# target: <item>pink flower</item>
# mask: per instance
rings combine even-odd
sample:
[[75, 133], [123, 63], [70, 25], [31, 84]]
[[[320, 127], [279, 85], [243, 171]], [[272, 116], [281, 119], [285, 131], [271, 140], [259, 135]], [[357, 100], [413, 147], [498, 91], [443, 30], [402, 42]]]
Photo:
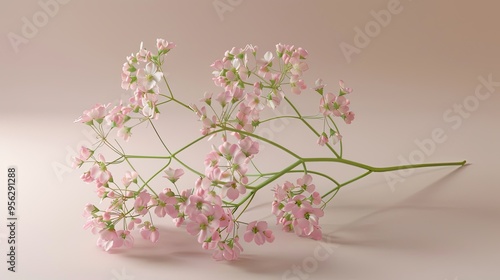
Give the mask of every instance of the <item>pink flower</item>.
[[87, 203], [84, 209], [83, 217], [87, 217], [86, 218], [91, 216], [94, 212], [98, 211], [98, 210], [93, 204]]
[[308, 174], [304, 174], [302, 178], [297, 179], [297, 186], [310, 193], [313, 193], [315, 189], [315, 185], [313, 184], [312, 183], [312, 176]]
[[151, 198], [151, 195], [145, 190], [139, 194], [134, 203], [134, 208], [137, 213], [143, 216], [148, 212], [148, 210], [147, 205]]
[[293, 76], [290, 79], [290, 84], [292, 93], [297, 94], [297, 95], [307, 88], [306, 84], [305, 83], [302, 79], [299, 79], [299, 76], [295, 75], [291, 75]]
[[169, 167], [168, 169], [164, 171], [166, 175], [162, 177], [168, 178], [166, 179], [170, 180], [173, 184], [174, 183], [184, 174], [184, 170], [182, 169], [173, 169]]
[[122, 138], [124, 141], [128, 141], [132, 134], [131, 131], [131, 127], [122, 126], [117, 132], [117, 136]]
[[326, 133], [323, 132], [320, 136], [317, 142], [320, 146], [324, 146], [327, 142], [328, 144], [328, 138], [326, 134]]
[[155, 228], [157, 227], [152, 226], [150, 222], [143, 222], [145, 223], [141, 226], [140, 233], [143, 239], [148, 240], [154, 243], [156, 243], [159, 239], [159, 231]]
[[333, 105], [333, 109], [332, 111], [333, 115], [338, 116], [340, 116], [347, 113], [349, 110], [349, 104], [350, 104], [349, 100], [346, 99], [345, 96], [340, 96], [338, 97], [337, 97]]
[[238, 259], [240, 255], [243, 250], [242, 246], [239, 243], [239, 239], [240, 238], [236, 237], [235, 238], [227, 241], [223, 241], [219, 242], [212, 256], [216, 261], [226, 260], [230, 261]]
[[134, 230], [136, 225], [138, 225], [143, 221], [139, 218], [136, 218], [132, 217], [129, 222], [127, 226], [127, 229], [130, 230]]
[[105, 224], [100, 217], [94, 217], [90, 216], [92, 217], [88, 217], [87, 221], [84, 225], [83, 228], [84, 230], [89, 229], [90, 229], [93, 234], [96, 234], [102, 231], [106, 225]]
[[114, 241], [117, 240], [118, 236], [115, 230], [113, 229], [104, 229], [100, 231], [100, 235], [98, 240], [96, 244], [104, 250], [109, 251], [112, 247], [113, 249]]
[[207, 236], [211, 236], [217, 229], [219, 221], [215, 219], [209, 222], [209, 217], [202, 214], [199, 214], [187, 224], [186, 229], [191, 235], [198, 235], [198, 243], [203, 243], [207, 238]]
[[246, 190], [245, 186], [241, 184], [234, 181], [231, 181], [227, 183], [222, 187], [221, 196], [224, 197], [222, 198], [227, 197], [232, 201], [238, 198], [240, 194], [245, 194]]
[[163, 54], [168, 52], [176, 46], [173, 42], [169, 42], [163, 39], [159, 39], [161, 38], [157, 39], [157, 48], [160, 54]]
[[308, 207], [303, 207], [298, 210], [295, 214], [295, 220], [293, 224], [296, 233], [300, 236], [309, 236], [313, 231], [315, 225], [319, 225], [319, 218], [324, 215], [324, 211], [318, 208]]
[[261, 245], [265, 243], [266, 241], [270, 243], [274, 241], [274, 236], [271, 230], [267, 229], [268, 225], [267, 226], [267, 222], [263, 221], [254, 221], [250, 223], [249, 223], [247, 227], [246, 231], [244, 235], [244, 240], [247, 242], [251, 242], [254, 240], [257, 245]]
[[111, 173], [107, 170], [104, 157], [101, 154], [97, 157], [99, 158], [99, 162], [97, 162], [91, 167], [90, 171], [90, 175], [96, 182], [98, 187], [106, 185], [109, 181], [112, 181], [112, 177]]
[[122, 178], [122, 182], [125, 187], [128, 187], [133, 181], [133, 183], [137, 183], [137, 179], [138, 175], [137, 172], [133, 171], [126, 171], [124, 177]]
[[320, 100], [320, 112], [325, 116], [330, 115], [333, 113], [333, 109], [334, 109], [333, 105], [336, 100], [337, 96], [332, 93], [327, 93], [322, 96]]
[[258, 153], [259, 151], [259, 144], [257, 141], [253, 141], [250, 137], [245, 137], [245, 138], [238, 141], [238, 144], [240, 148], [242, 153], [247, 157], [249, 157]]
[[355, 118], [355, 114], [351, 111], [350, 111], [346, 113], [343, 118], [344, 118], [345, 123], [347, 124], [351, 124], [351, 123], [354, 119]]
[[155, 214], [159, 217], [163, 217], [168, 213], [172, 213], [176, 212], [175, 208], [174, 206], [177, 202], [176, 198], [172, 196], [167, 196], [166, 192], [161, 192], [158, 196], [158, 198], [153, 199], [156, 201]]
[[339, 82], [340, 90], [339, 96], [340, 95], [342, 95], [351, 93], [353, 91], [352, 88], [345, 87], [344, 83], [341, 79]]
[[134, 238], [133, 237], [128, 230], [119, 230], [115, 233], [117, 233], [117, 237], [114, 241], [113, 248], [118, 248], [122, 246], [129, 248], [133, 247], [134, 242]]
[[94, 181], [94, 178], [90, 175], [90, 171], [88, 171], [84, 173], [79, 177], [85, 182], [88, 183], [90, 183]]
[[323, 80], [320, 78], [315, 81], [315, 87], [313, 89], [318, 92], [318, 93], [323, 94], [323, 90], [326, 85], [324, 83], [323, 85]]
[[116, 106], [108, 112], [108, 113], [105, 117], [106, 122], [109, 126], [121, 128], [124, 124], [124, 123], [130, 119], [131, 118], [127, 115], [132, 111], [132, 108], [128, 107], [124, 107], [120, 102], [120, 105]]
[[102, 123], [103, 120], [106, 114], [106, 110], [107, 108], [110, 104], [104, 105], [100, 104], [96, 104], [93, 108], [84, 111], [82, 115], [77, 119], [76, 118], [75, 122], [87, 123], [91, 124], [94, 120], [98, 122], [98, 123]]
[[74, 157], [73, 160], [72, 167], [75, 168], [80, 167], [86, 160], [90, 158], [90, 157], [93, 153], [93, 151], [84, 146], [81, 146], [80, 150], [79, 155]]
[[292, 67], [290, 71], [292, 75], [295, 75], [302, 76], [303, 72], [308, 70], [309, 68], [307, 63], [295, 56], [290, 59], [290, 63], [292, 64]]

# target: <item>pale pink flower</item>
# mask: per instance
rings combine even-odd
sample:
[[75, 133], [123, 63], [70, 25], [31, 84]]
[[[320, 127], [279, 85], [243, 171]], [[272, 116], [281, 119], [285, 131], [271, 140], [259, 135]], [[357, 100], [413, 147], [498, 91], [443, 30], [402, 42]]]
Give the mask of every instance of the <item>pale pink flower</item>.
[[105, 185], [110, 181], [112, 181], [112, 177], [111, 173], [107, 169], [104, 163], [104, 159], [101, 154], [100, 157], [100, 163], [97, 163], [92, 166], [90, 170], [90, 176], [94, 179], [97, 184], [98, 187]]
[[322, 79], [320, 78], [315, 81], [315, 87], [313, 89], [318, 92], [318, 93], [323, 94], [323, 90], [326, 85], [324, 84]]
[[340, 90], [339, 96], [340, 95], [342, 95], [351, 93], [353, 91], [352, 88], [346, 87], [345, 86], [343, 81], [341, 79], [339, 82]]
[[158, 98], [156, 94], [147, 94], [141, 99], [142, 105], [142, 114], [146, 117], [152, 119], [158, 119], [158, 113], [159, 113], [156, 105]]
[[312, 183], [312, 176], [308, 174], [304, 174], [302, 178], [297, 179], [297, 186], [310, 193], [313, 193], [315, 189], [315, 185], [313, 184]]
[[226, 260], [230, 261], [238, 259], [243, 249], [239, 242], [239, 238], [235, 236], [235, 238], [228, 241], [223, 241], [219, 242], [212, 256], [216, 261]]
[[270, 243], [274, 241], [274, 236], [271, 230], [267, 229], [268, 225], [267, 226], [267, 222], [263, 221], [253, 221], [247, 225], [246, 231], [244, 235], [244, 239], [246, 242], [250, 242], [255, 241], [256, 245], [261, 245], [265, 243], [266, 241]]
[[299, 94], [308, 87], [306, 86], [305, 82], [301, 79], [300, 79], [298, 75], [292, 75], [292, 77], [290, 79], [291, 92], [298, 95]]
[[163, 217], [168, 213], [174, 213], [175, 211], [175, 206], [174, 206], [177, 202], [176, 198], [171, 196], [167, 196], [166, 192], [162, 192], [157, 196], [159, 197], [154, 199], [156, 203], [155, 211], [154, 211], [157, 216], [159, 217]]
[[156, 243], [159, 239], [160, 234], [156, 227], [152, 226], [149, 222], [145, 222], [141, 228], [140, 231], [140, 233], [143, 239], [151, 241], [152, 243]]
[[204, 94], [204, 98], [203, 98], [199, 101], [203, 102], [207, 103], [206, 104], [210, 106], [211, 105], [211, 101], [212, 99], [213, 93], [205, 92]]
[[302, 76], [304, 71], [307, 71], [309, 68], [307, 63], [299, 58], [295, 56], [293, 56], [290, 60], [291, 65], [292, 63], [292, 67], [290, 71], [291, 74], [294, 75]]
[[76, 118], [75, 122], [87, 123], [90, 123], [94, 120], [101, 124], [103, 120], [106, 115], [106, 111], [107, 107], [111, 104], [104, 105], [100, 104], [96, 104], [93, 108], [84, 111], [82, 115], [77, 119]]
[[323, 95], [320, 100], [320, 111], [324, 116], [331, 115], [333, 112], [334, 107], [333, 105], [337, 98], [335, 94], [331, 93], [327, 93]]
[[320, 136], [317, 142], [320, 146], [324, 146], [327, 142], [328, 144], [328, 138], [326, 134], [326, 133], [323, 132]]
[[122, 182], [125, 187], [128, 187], [133, 181], [133, 183], [137, 183], [137, 181], [138, 173], [134, 171], [126, 171], [124, 177], [122, 178]]
[[166, 175], [162, 177], [169, 179], [172, 183], [174, 183], [184, 174], [184, 170], [182, 169], [174, 169], [170, 167], [164, 171]]
[[122, 138], [124, 141], [128, 141], [130, 138], [132, 134], [131, 131], [131, 127], [123, 126], [117, 131], [117, 136]]
[[311, 203], [315, 205], [319, 205], [321, 203], [322, 199], [321, 194], [317, 192], [313, 192], [311, 195]]
[[127, 226], [127, 228], [130, 232], [130, 230], [134, 230], [136, 225], [138, 225], [142, 223], [142, 220], [140, 218], [136, 218], [132, 217], [129, 222]]
[[157, 38], [157, 43], [156, 45], [158, 50], [161, 54], [169, 52], [172, 49], [176, 46], [173, 42], [169, 42], [164, 39]]
[[119, 105], [112, 108], [105, 117], [105, 119], [108, 125], [114, 127], [118, 127], [118, 128], [122, 127], [125, 122], [129, 119], [128, 115], [132, 110], [132, 108], [122, 106], [122, 102], [121, 101]]
[[100, 235], [98, 241], [97, 240], [97, 245], [103, 249], [103, 250], [108, 251], [112, 248], [113, 248], [114, 242], [118, 237], [117, 232], [113, 229], [104, 229], [100, 231]]
[[115, 233], [117, 233], [117, 237], [114, 241], [113, 244], [113, 248], [118, 248], [122, 246], [129, 248], [133, 247], [134, 242], [134, 238], [133, 237], [128, 230], [119, 230]]
[[254, 141], [249, 137], [245, 137], [245, 138], [238, 141], [238, 144], [240, 148], [242, 153], [246, 155], [245, 156], [249, 157], [251, 156], [259, 153], [259, 142], [255, 141]]
[[99, 211], [98, 210], [93, 204], [87, 203], [84, 209], [83, 217], [89, 218], [87, 217], [90, 217], [95, 211]]
[[338, 132], [334, 132], [331, 137], [334, 145], [338, 143], [342, 138], [342, 134], [341, 136]]
[[222, 198], [227, 197], [232, 201], [238, 198], [240, 194], [245, 194], [246, 190], [245, 186], [241, 184], [234, 181], [231, 181], [223, 185], [221, 192], [221, 196], [224, 197]]
[[351, 111], [347, 112], [344, 116], [344, 120], [346, 124], [351, 124], [351, 123], [354, 119], [355, 118], [355, 114]]
[[157, 68], [155, 64], [151, 62], [148, 62], [144, 68], [140, 68], [137, 72], [137, 80], [139, 84], [139, 85], [144, 91], [148, 91], [152, 89], [158, 84], [163, 76], [163, 74], [161, 71], [157, 71]]
[[208, 217], [202, 214], [198, 214], [194, 218], [191, 218], [191, 221], [187, 224], [186, 229], [191, 235], [198, 235], [198, 243], [203, 243], [207, 237], [212, 235], [217, 229], [219, 224], [219, 220], [215, 219], [210, 222]]
[[103, 230], [106, 225], [105, 224], [100, 217], [94, 217], [90, 216], [92, 217], [88, 217], [87, 221], [84, 225], [83, 228], [84, 230], [89, 229], [90, 229], [93, 234], [96, 234]]
[[145, 190], [143, 190], [138, 196], [135, 201], [134, 204], [134, 208], [137, 213], [143, 216], [148, 212], [147, 204], [148, 204], [151, 198], [151, 195]]
[[214, 150], [211, 151], [211, 152], [207, 154], [204, 161], [205, 167], [217, 167], [219, 163], [220, 156], [218, 152]]
[[86, 160], [90, 158], [90, 157], [93, 153], [93, 151], [84, 146], [81, 146], [80, 148], [79, 155], [74, 157], [73, 158], [72, 167], [75, 168], [80, 167]]
[[319, 225], [319, 218], [324, 215], [324, 211], [318, 208], [308, 207], [301, 207], [298, 211], [294, 213], [295, 219], [293, 224], [296, 234], [300, 236], [305, 235], [303, 236], [308, 236], [312, 233], [314, 229], [314, 225]]
[[220, 237], [220, 233], [218, 231], [214, 231], [216, 232], [213, 232], [212, 236], [208, 237], [202, 244], [202, 248], [206, 250], [212, 250], [216, 248], [221, 239]]
[[94, 180], [95, 179], [91, 176], [90, 171], [86, 171], [88, 172], [84, 172], [80, 177], [84, 182], [89, 183], [93, 182]]
[[333, 105], [333, 107], [332, 114], [335, 116], [341, 116], [346, 113], [349, 112], [349, 104], [350, 104], [349, 100], [346, 99], [345, 96], [338, 96], [335, 101]]

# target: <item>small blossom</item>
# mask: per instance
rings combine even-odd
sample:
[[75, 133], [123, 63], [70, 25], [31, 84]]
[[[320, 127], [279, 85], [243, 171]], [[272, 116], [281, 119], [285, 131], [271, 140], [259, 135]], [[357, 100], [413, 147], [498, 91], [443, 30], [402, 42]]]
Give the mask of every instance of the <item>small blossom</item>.
[[184, 170], [182, 169], [173, 169], [169, 167], [168, 169], [164, 171], [166, 175], [162, 177], [168, 178], [166, 179], [170, 180], [173, 184], [174, 183], [184, 174]]
[[122, 178], [122, 182], [125, 187], [128, 187], [133, 181], [133, 183], [137, 183], [137, 179], [138, 175], [137, 172], [133, 171], [126, 171], [124, 177]]
[[250, 242], [255, 241], [256, 245], [261, 245], [265, 243], [266, 241], [270, 243], [274, 241], [274, 236], [271, 230], [268, 230], [267, 227], [268, 227], [267, 222], [263, 221], [254, 221], [250, 223], [249, 223], [247, 227], [246, 231], [244, 235], [244, 239], [246, 242]]

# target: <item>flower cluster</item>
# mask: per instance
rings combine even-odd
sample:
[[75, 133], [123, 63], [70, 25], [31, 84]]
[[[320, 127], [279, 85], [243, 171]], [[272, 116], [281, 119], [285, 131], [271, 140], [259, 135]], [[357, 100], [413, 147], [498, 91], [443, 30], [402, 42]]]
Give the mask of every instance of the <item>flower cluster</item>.
[[[291, 99], [308, 89], [303, 74], [310, 68], [306, 62], [308, 53], [305, 49], [291, 45], [277, 44], [274, 52], [266, 52], [261, 56], [256, 46], [251, 45], [226, 51], [223, 58], [212, 63], [214, 84], [223, 89], [217, 94], [205, 93], [200, 106], [193, 104], [188, 105], [175, 97], [162, 70], [165, 57], [176, 45], [163, 39], [157, 39], [156, 52], [149, 51], [141, 45], [138, 52], [127, 57], [122, 69], [122, 88], [133, 92], [129, 99], [115, 104], [97, 104], [85, 112], [75, 121], [90, 126], [97, 135], [97, 140], [92, 147], [82, 147], [74, 158], [73, 167], [89, 166], [81, 176], [82, 181], [94, 185], [100, 204], [87, 204], [84, 209], [85, 227], [98, 236], [97, 245], [105, 251], [134, 246], [134, 231], [144, 239], [154, 243], [161, 238], [157, 218], [170, 217], [176, 226], [184, 228], [187, 233], [194, 236], [203, 249], [213, 251], [212, 257], [217, 260], [236, 260], [244, 250], [240, 242], [241, 233], [245, 242], [260, 245], [274, 241], [275, 235], [266, 220], [244, 221], [242, 215], [250, 205], [257, 192], [287, 174], [303, 173], [294, 183], [287, 181], [275, 187], [271, 211], [277, 218], [277, 224], [286, 232], [293, 232], [299, 236], [320, 240], [322, 232], [319, 220], [324, 214], [323, 210], [340, 188], [374, 172], [382, 172], [429, 165], [377, 168], [343, 159], [342, 145], [334, 146], [343, 140], [335, 120], [339, 118], [349, 125], [355, 118], [346, 96], [352, 92], [341, 80], [339, 93], [324, 93], [325, 84], [318, 78], [313, 91], [320, 95], [319, 108], [311, 116], [300, 113]], [[281, 144], [259, 135], [259, 126], [276, 118], [285, 118], [305, 125], [330, 156], [319, 158], [302, 157]], [[194, 112], [201, 123], [201, 136], [177, 150], [170, 149], [168, 143], [162, 139], [154, 123], [159, 118], [160, 106], [176, 105]], [[165, 150], [155, 155], [133, 155], [126, 153], [118, 141], [111, 141], [111, 132], [116, 130], [116, 136], [126, 141], [130, 139], [132, 128], [146, 122], [154, 131]], [[263, 141], [295, 159], [290, 165], [282, 169], [262, 172], [255, 160], [259, 155]], [[344, 183], [340, 183], [308, 164], [338, 162], [365, 169], [365, 173]], [[199, 171], [180, 160], [178, 156], [203, 139], [212, 141], [211, 149], [203, 159], [204, 170]], [[139, 174], [133, 160], [159, 160], [165, 164], [150, 175]], [[269, 118], [261, 117], [263, 110], [274, 110], [279, 106], [290, 106], [296, 114]], [[182, 189], [179, 180], [188, 185], [183, 177], [188, 172], [197, 177], [190, 187]], [[322, 190], [312, 183], [315, 174], [328, 180]], [[125, 164], [128, 170], [120, 174], [113, 170], [113, 165]], [[465, 162], [435, 164], [431, 165], [463, 165]], [[162, 80], [165, 84], [168, 93], [161, 93]], [[163, 175], [160, 184], [154, 179]], [[175, 164], [184, 168], [174, 168]], [[320, 125], [314, 124], [319, 119]]]
[[294, 232], [299, 236], [308, 237], [317, 240], [321, 240], [322, 236], [321, 228], [319, 224], [319, 218], [323, 216], [323, 210], [317, 207], [322, 202], [321, 195], [315, 190], [315, 186], [312, 182], [312, 175], [306, 174], [297, 180], [295, 185], [287, 180], [283, 185], [278, 185], [274, 191], [274, 200], [272, 204], [272, 213], [276, 215], [278, 224], [281, 224], [284, 231], [290, 232]]

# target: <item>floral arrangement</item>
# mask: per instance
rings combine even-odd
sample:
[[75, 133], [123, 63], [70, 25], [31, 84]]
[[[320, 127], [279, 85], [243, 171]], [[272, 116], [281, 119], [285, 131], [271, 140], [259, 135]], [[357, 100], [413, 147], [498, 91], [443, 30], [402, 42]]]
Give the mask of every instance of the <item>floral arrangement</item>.
[[[261, 245], [274, 240], [274, 234], [266, 221], [244, 221], [242, 217], [258, 191], [267, 187], [272, 189], [274, 197], [270, 208], [281, 228], [298, 236], [322, 240], [321, 220], [326, 206], [341, 188], [374, 172], [387, 172], [402, 169], [437, 166], [464, 165], [466, 161], [385, 167], [374, 167], [343, 158], [342, 139], [337, 122], [351, 124], [355, 118], [348, 97], [353, 92], [341, 81], [336, 93], [326, 91], [321, 79], [317, 80], [309, 98], [317, 98], [318, 106], [315, 115], [303, 115], [294, 104], [293, 97], [308, 89], [302, 75], [309, 68], [306, 62], [309, 53], [304, 49], [290, 45], [278, 44], [274, 53], [269, 51], [262, 56], [258, 54], [258, 47], [250, 45], [226, 51], [223, 58], [212, 63], [214, 84], [222, 89], [217, 95], [205, 93], [200, 105], [184, 103], [174, 95], [163, 72], [165, 58], [176, 44], [158, 38], [154, 53], [141, 46], [138, 52], [127, 57], [122, 69], [122, 88], [133, 92], [129, 100], [113, 105], [98, 104], [86, 111], [75, 121], [90, 126], [97, 135], [97, 140], [92, 147], [81, 147], [79, 155], [74, 158], [74, 167], [91, 166], [81, 177], [85, 183], [95, 183], [97, 196], [102, 200], [99, 205], [87, 204], [84, 211], [87, 221], [83, 227], [99, 235], [97, 245], [106, 251], [124, 246], [131, 247], [134, 242], [133, 231], [138, 231], [144, 239], [157, 242], [160, 236], [155, 219], [170, 216], [177, 227], [184, 227], [188, 234], [195, 236], [203, 249], [212, 250], [215, 260], [236, 260], [243, 250], [243, 241]], [[318, 158], [298, 155], [282, 144], [259, 135], [259, 125], [279, 118], [293, 120], [304, 125], [317, 138], [317, 142], [330, 156]], [[193, 112], [201, 123], [201, 136], [177, 150], [171, 150], [155, 127], [163, 106], [179, 106]], [[125, 152], [120, 142], [128, 141], [136, 127], [144, 123], [152, 128], [165, 150], [160, 155], [132, 155]], [[280, 170], [262, 171], [255, 162], [262, 143], [277, 148], [293, 158], [288, 166]], [[324, 173], [313, 169], [310, 163], [335, 162], [357, 167], [365, 171], [361, 175], [342, 183]], [[199, 171], [180, 160], [178, 155], [202, 140], [214, 141], [211, 149], [200, 160], [206, 169]], [[160, 160], [166, 163], [150, 177], [140, 176], [130, 159]], [[285, 103], [293, 109], [294, 115], [280, 115], [270, 118], [260, 117], [263, 110], [273, 110]], [[322, 193], [313, 182], [313, 177], [324, 177], [332, 186]], [[180, 182], [185, 172], [191, 172], [198, 178], [194, 183]], [[128, 170], [119, 176], [111, 172], [113, 165], [126, 165]], [[166, 188], [160, 189], [152, 183], [153, 179], [163, 175]], [[294, 181], [275, 182], [286, 174], [298, 176]], [[106, 161], [101, 149], [112, 153], [115, 157]], [[160, 87], [164, 83], [165, 92]]]

